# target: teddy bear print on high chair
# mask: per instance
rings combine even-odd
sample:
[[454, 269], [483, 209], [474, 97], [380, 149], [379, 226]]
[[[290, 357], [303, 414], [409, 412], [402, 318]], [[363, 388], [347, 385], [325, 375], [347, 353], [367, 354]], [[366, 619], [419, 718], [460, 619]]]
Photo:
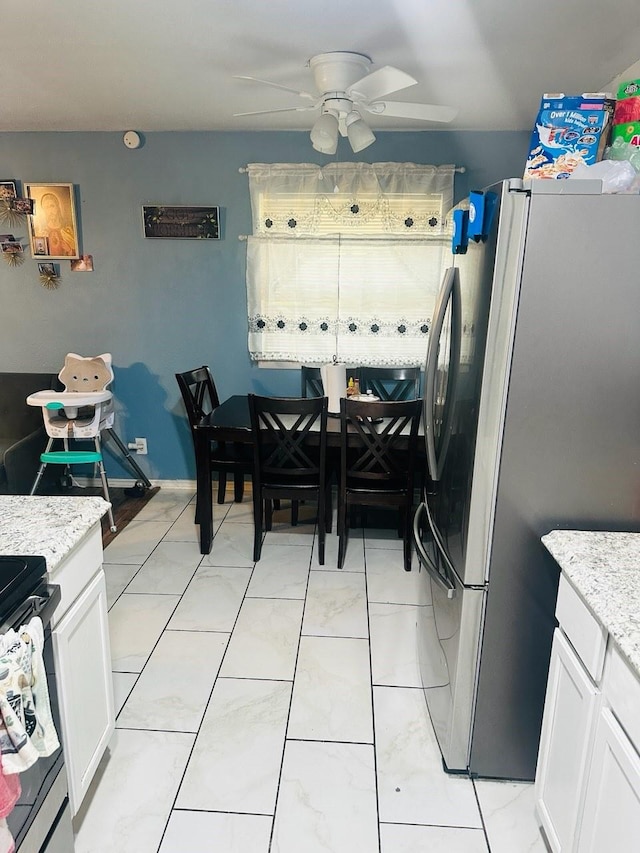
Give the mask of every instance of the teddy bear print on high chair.
[[65, 357], [64, 366], [58, 375], [58, 377], [65, 387], [65, 391], [76, 392], [87, 392], [104, 391], [113, 380], [113, 372], [111, 366], [111, 353], [106, 353], [93, 357], [83, 357], [75, 353], [68, 353]]
[[115, 420], [113, 398], [113, 394], [107, 387], [113, 381], [112, 358], [110, 353], [104, 353], [99, 356], [84, 357], [75, 353], [68, 353], [65, 357], [65, 364], [57, 376], [65, 387], [64, 391], [43, 391], [30, 395], [27, 399], [28, 405], [37, 405], [42, 407], [46, 432], [50, 438], [78, 438], [82, 439], [99, 437], [102, 430], [112, 428]]
[[[65, 391], [59, 398], [64, 407], [64, 414], [49, 413], [46, 426], [47, 433], [51, 436], [61, 437], [66, 422], [66, 429], [68, 437], [81, 438], [95, 437], [104, 429], [110, 429], [114, 422], [114, 410], [112, 393], [107, 389], [113, 380], [112, 357], [110, 353], [104, 353], [98, 356], [84, 357], [76, 353], [68, 353], [65, 357], [64, 366], [57, 376], [65, 387]], [[79, 401], [75, 404], [76, 395]]]

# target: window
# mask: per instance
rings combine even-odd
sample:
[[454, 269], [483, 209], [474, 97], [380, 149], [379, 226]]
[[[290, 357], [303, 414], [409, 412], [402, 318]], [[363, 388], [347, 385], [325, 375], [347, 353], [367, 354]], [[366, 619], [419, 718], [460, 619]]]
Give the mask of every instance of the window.
[[281, 360], [312, 364], [326, 363], [333, 359], [366, 365], [423, 365], [428, 333], [449, 239], [443, 216], [452, 206], [454, 166], [439, 167], [392, 163], [334, 163], [322, 168], [309, 164], [252, 164], [249, 168], [254, 233], [247, 241], [247, 289], [250, 355], [253, 360]]

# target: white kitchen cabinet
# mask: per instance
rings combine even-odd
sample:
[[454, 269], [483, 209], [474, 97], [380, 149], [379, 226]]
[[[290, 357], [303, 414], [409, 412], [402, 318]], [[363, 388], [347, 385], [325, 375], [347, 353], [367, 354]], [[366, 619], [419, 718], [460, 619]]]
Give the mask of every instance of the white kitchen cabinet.
[[627, 853], [638, 848], [640, 836], [640, 757], [610, 709], [603, 708], [598, 723], [586, 792], [584, 812], [577, 849], [582, 853]]
[[536, 810], [553, 853], [626, 853], [637, 848], [640, 831], [640, 739], [640, 681], [578, 594], [562, 575], [560, 583], [556, 615], [560, 624], [554, 636], [536, 777]]
[[61, 722], [72, 814], [76, 814], [115, 727], [112, 685], [111, 662], [109, 652], [105, 578], [101, 570], [84, 590], [56, 627], [53, 636], [59, 694], [61, 698]]
[[52, 633], [61, 721], [61, 736], [69, 785], [69, 796], [72, 814], [76, 815], [115, 727], [110, 648], [108, 626], [105, 579], [102, 567], [102, 545], [99, 524], [52, 574], [51, 581], [60, 585], [63, 598], [52, 619]]
[[586, 775], [588, 768], [594, 731], [601, 695], [561, 631], [556, 628], [552, 649], [535, 790], [537, 812], [552, 850], [557, 853], [571, 850], [581, 810]]

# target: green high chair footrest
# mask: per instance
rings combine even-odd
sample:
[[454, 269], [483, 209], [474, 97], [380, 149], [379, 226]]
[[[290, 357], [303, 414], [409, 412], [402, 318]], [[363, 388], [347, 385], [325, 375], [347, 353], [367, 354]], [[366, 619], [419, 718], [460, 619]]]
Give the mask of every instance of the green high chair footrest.
[[102, 454], [97, 451], [51, 451], [40, 454], [40, 462], [48, 464], [72, 464], [93, 463], [100, 462], [102, 458]]

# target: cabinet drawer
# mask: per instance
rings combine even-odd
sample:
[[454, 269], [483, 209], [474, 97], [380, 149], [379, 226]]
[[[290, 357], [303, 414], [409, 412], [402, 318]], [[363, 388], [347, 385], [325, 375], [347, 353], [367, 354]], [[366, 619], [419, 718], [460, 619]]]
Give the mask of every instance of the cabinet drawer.
[[59, 585], [61, 590], [61, 600], [52, 619], [52, 628], [57, 625], [85, 588], [102, 566], [103, 557], [101, 524], [99, 521], [82, 540], [49, 575], [50, 582]]
[[640, 681], [619, 651], [612, 642], [607, 654], [604, 683], [604, 692], [608, 704], [637, 751], [640, 752]]
[[603, 669], [607, 639], [607, 632], [598, 622], [564, 575], [561, 574], [556, 609], [556, 616], [563, 632], [569, 640], [589, 673], [596, 683], [600, 681]]

